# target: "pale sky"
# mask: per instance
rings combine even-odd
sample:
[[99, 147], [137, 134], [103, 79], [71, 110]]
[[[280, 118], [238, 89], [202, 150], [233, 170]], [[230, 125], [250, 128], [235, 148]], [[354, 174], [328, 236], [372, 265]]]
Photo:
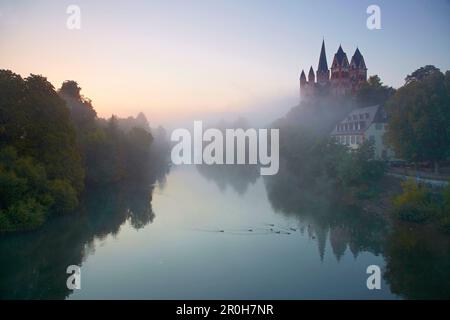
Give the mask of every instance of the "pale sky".
[[[98, 114], [105, 117], [115, 114], [123, 117], [143, 111], [154, 125], [168, 123], [184, 117], [200, 118], [216, 114], [238, 114], [252, 111], [280, 116], [298, 102], [298, 79], [301, 69], [317, 68], [321, 40], [325, 37], [329, 65], [340, 43], [350, 59], [357, 45], [364, 55], [369, 75], [378, 74], [385, 83], [397, 87], [402, 85], [404, 77], [422, 65], [433, 64], [444, 70], [450, 69], [450, 1], [439, 0], [429, 1], [299, 1], [230, 0], [128, 1], [102, 1], [0, 0], [0, 68], [9, 69], [24, 76], [31, 73], [45, 75], [58, 89], [64, 80], [76, 80], [82, 88], [82, 93], [92, 99]], [[372, 3], [381, 7], [381, 30], [370, 30], [366, 28], [367, 8]], [[72, 3], [81, 8], [81, 30], [70, 30], [66, 28], [67, 8]]]

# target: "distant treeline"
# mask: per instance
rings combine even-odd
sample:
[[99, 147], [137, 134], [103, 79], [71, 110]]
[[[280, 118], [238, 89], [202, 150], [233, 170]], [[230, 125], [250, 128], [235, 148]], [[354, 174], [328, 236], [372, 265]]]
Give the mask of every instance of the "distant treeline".
[[113, 115], [109, 120], [98, 118], [91, 101], [80, 94], [81, 89], [75, 81], [65, 81], [58, 92], [44, 76], [34, 75], [24, 78], [8, 70], [0, 70], [0, 232], [7, 232], [34, 229], [42, 225], [49, 216], [71, 212], [77, 207], [82, 192], [90, 186], [98, 186], [114, 183], [128, 179], [148, 179], [157, 171], [152, 168], [167, 162], [168, 146], [164, 130], [160, 128], [155, 132], [159, 140], [156, 144], [146, 118], [142, 113], [137, 118], [119, 119]]

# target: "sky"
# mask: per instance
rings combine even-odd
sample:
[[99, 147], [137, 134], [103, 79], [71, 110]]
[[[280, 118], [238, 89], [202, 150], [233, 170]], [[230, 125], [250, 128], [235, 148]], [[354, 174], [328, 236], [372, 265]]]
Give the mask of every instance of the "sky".
[[[26, 77], [29, 73], [45, 75], [56, 88], [65, 80], [76, 80], [82, 88], [82, 93], [91, 99], [99, 116], [108, 117], [112, 114], [124, 117], [143, 111], [153, 125], [166, 125], [189, 118], [202, 119], [217, 116], [254, 114], [274, 118], [281, 116], [299, 101], [299, 75], [302, 69], [317, 68], [321, 42], [325, 39], [329, 66], [340, 43], [350, 59], [357, 45], [364, 56], [369, 75], [378, 74], [384, 83], [396, 87], [401, 86], [406, 75], [424, 65], [432, 64], [443, 70], [450, 70], [450, 0], [416, 1], [356, 0], [352, 1], [248, 0], [195, 0], [127, 1], [75, 0], [67, 1], [45, 0], [0, 0], [0, 69], [9, 69]], [[366, 25], [368, 5], [377, 4], [381, 10], [381, 30], [369, 30]], [[66, 12], [68, 5], [78, 5], [81, 10], [81, 30], [69, 30], [65, 24], [69, 16]]]

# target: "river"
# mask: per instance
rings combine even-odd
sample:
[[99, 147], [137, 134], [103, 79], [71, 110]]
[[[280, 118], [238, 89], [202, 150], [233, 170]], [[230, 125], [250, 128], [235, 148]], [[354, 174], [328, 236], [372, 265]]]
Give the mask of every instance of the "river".
[[[173, 168], [168, 175], [153, 187], [129, 184], [90, 192], [78, 214], [53, 219], [38, 231], [0, 237], [1, 266], [0, 285], [0, 298], [37, 299], [365, 299], [448, 298], [450, 291], [450, 254], [448, 241], [406, 225], [390, 227], [383, 219], [363, 212], [357, 208], [345, 207], [319, 200], [303, 205], [302, 194], [282, 178], [263, 178], [255, 168], [186, 166]], [[72, 291], [66, 288], [66, 268], [70, 265], [81, 265], [81, 289]], [[378, 265], [382, 271], [381, 290], [369, 290], [365, 282], [369, 276], [365, 271], [369, 265]]]

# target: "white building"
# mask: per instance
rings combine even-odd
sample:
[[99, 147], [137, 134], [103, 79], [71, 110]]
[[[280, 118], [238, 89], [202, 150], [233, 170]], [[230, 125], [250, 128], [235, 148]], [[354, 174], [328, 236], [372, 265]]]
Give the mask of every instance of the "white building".
[[374, 147], [375, 159], [380, 160], [386, 160], [394, 158], [394, 152], [386, 145], [384, 136], [387, 126], [387, 117], [385, 112], [380, 106], [376, 105], [371, 107], [359, 108], [352, 111], [340, 122], [339, 122], [331, 133], [331, 136], [336, 139], [337, 142], [348, 146], [353, 149], [357, 149], [365, 140], [374, 141]]

